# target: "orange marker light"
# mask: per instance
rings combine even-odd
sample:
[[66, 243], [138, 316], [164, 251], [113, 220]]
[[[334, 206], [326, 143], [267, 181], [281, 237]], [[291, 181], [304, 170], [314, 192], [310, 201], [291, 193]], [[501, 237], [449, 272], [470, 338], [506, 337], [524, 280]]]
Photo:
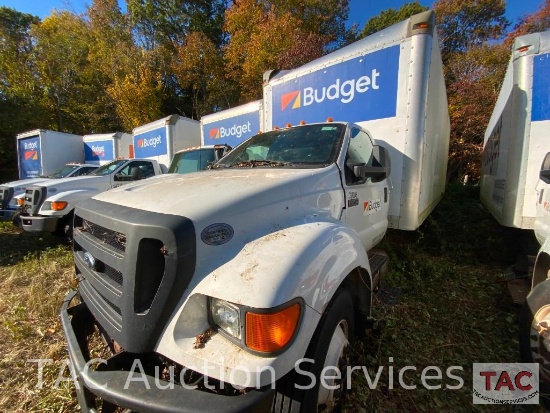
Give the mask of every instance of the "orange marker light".
[[63, 201], [55, 201], [51, 203], [51, 209], [55, 211], [60, 211], [67, 207], [67, 202]]
[[283, 348], [292, 338], [295, 332], [300, 316], [300, 304], [295, 304], [276, 313], [266, 314], [261, 314], [249, 312], [246, 313], [246, 346], [251, 349], [261, 352], [274, 352]]
[[25, 201], [24, 198], [19, 198], [17, 199], [17, 203], [19, 206], [23, 206]]
[[517, 49], [517, 51], [521, 53], [526, 52], [529, 48], [529, 46], [524, 46]]
[[428, 23], [424, 22], [422, 22], [414, 25], [413, 28], [414, 30], [419, 29], [428, 29], [430, 27]]
[[300, 125], [305, 125], [306, 123], [306, 121], [305, 120], [301, 120], [300, 123]]
[[326, 120], [326, 122], [333, 122], [333, 118], [332, 117], [328, 117]]

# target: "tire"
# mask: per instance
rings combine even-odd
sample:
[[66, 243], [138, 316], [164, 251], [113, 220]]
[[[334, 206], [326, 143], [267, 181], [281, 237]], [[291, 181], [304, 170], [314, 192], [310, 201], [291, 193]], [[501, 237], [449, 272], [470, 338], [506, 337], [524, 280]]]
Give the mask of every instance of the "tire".
[[59, 220], [56, 229], [52, 234], [59, 237], [63, 238], [70, 242], [72, 241], [73, 233], [73, 225], [74, 211], [72, 211], [64, 217]]
[[[300, 371], [294, 370], [278, 381], [272, 410], [273, 412], [302, 413], [320, 412], [327, 413], [340, 411], [347, 379], [346, 375], [347, 357], [349, 346], [354, 336], [354, 313], [353, 302], [350, 292], [342, 289], [336, 293], [319, 324], [314, 334], [304, 359], [311, 359], [315, 362], [303, 362], [299, 366]], [[320, 385], [323, 369], [329, 366], [337, 366], [340, 371], [341, 380], [326, 380], [327, 385], [340, 387], [335, 390], [330, 390]], [[296, 386], [310, 387], [312, 382], [311, 375], [315, 376], [315, 385], [310, 389], [301, 389]], [[327, 379], [335, 374], [334, 369], [329, 369], [325, 375]]]
[[[550, 402], [547, 398], [550, 388], [550, 278], [536, 285], [529, 294], [520, 312], [519, 321], [519, 333], [520, 353], [522, 361], [528, 363], [539, 363], [540, 387], [541, 403], [546, 407], [550, 406]], [[547, 332], [545, 326], [549, 326]]]

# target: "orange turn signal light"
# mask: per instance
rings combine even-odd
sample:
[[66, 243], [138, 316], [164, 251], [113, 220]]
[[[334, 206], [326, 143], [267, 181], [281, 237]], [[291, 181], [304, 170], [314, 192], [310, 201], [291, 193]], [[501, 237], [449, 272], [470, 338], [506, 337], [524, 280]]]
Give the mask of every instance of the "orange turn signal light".
[[19, 198], [17, 199], [17, 203], [19, 206], [23, 206], [25, 201], [24, 198]]
[[51, 203], [51, 209], [55, 211], [60, 211], [67, 207], [68, 203], [64, 201], [55, 201]]
[[294, 335], [300, 318], [300, 305], [297, 303], [275, 313], [263, 314], [248, 312], [246, 314], [246, 346], [251, 349], [256, 351], [269, 353], [278, 351], [287, 345]]
[[519, 48], [516, 50], [520, 53], [527, 52], [525, 51], [529, 50], [529, 46], [523, 46]]
[[428, 25], [430, 24], [426, 22], [422, 22], [418, 23], [413, 26], [413, 30], [422, 29], [427, 29], [431, 26]]

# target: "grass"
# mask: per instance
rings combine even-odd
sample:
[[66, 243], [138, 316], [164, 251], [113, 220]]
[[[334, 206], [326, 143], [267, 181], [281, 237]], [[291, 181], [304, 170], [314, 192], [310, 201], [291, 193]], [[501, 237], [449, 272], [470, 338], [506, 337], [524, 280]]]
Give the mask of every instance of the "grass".
[[[448, 188], [446, 196], [419, 230], [413, 232], [389, 231], [381, 247], [390, 254], [390, 272], [383, 280], [383, 294], [375, 298], [372, 329], [368, 330], [366, 339], [355, 343], [352, 353], [353, 365], [367, 366], [371, 379], [383, 367], [378, 385], [372, 391], [362, 371], [353, 374], [352, 392], [348, 396], [346, 412], [413, 412], [436, 411], [470, 412], [474, 411], [511, 412], [507, 407], [473, 405], [471, 393], [472, 362], [519, 362], [517, 335], [517, 311], [508, 294], [505, 275], [517, 251], [519, 243], [513, 243], [517, 234], [500, 227], [479, 202], [479, 192], [477, 187], [452, 186]], [[22, 233], [10, 224], [0, 224], [0, 388], [0, 411], [34, 412], [69, 412], [78, 410], [72, 383], [65, 381], [55, 385], [67, 356], [58, 314], [63, 297], [75, 285], [72, 258], [69, 246], [61, 244], [53, 237]], [[459, 366], [463, 369], [450, 372], [464, 381], [462, 389], [427, 390], [421, 384], [421, 371], [428, 366], [437, 366], [442, 369], [442, 380], [431, 380], [430, 384], [456, 386], [459, 382], [445, 373], [450, 366]], [[398, 387], [398, 370], [408, 365], [416, 367], [416, 372], [409, 370], [404, 375], [405, 383], [418, 386], [414, 391]], [[44, 366], [42, 388], [37, 388], [38, 380], [37, 363], [27, 361], [40, 358], [53, 360]], [[390, 386], [390, 366], [393, 370], [394, 387]], [[68, 377], [68, 369], [64, 368], [62, 379]]]

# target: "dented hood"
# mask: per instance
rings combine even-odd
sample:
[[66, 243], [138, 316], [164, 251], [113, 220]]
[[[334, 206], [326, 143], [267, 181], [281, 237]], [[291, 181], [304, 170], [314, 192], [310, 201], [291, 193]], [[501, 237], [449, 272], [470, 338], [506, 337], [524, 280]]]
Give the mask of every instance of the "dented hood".
[[252, 168], [233, 168], [204, 171], [183, 175], [168, 175], [151, 178], [146, 181], [131, 184], [96, 195], [94, 199], [110, 203], [148, 211], [185, 216], [198, 223], [202, 221], [208, 222], [232, 219], [243, 214], [254, 214], [254, 217], [263, 217], [266, 221], [275, 215], [281, 214], [292, 217], [321, 213], [331, 214], [334, 218], [340, 216], [343, 197], [338, 167], [333, 164], [325, 168], [319, 169]]

